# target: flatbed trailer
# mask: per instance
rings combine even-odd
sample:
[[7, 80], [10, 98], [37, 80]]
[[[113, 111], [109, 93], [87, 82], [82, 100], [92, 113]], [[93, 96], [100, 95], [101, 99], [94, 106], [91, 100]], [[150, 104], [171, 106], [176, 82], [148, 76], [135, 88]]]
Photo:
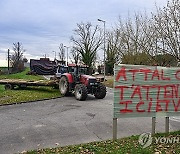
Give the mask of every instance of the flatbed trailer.
[[44, 86], [57, 87], [58, 83], [58, 81], [54, 80], [42, 80], [34, 81], [30, 81], [19, 79], [1, 79], [0, 81], [0, 85], [5, 85], [5, 89], [7, 90], [8, 89], [15, 89], [13, 88], [17, 86], [21, 88], [26, 88], [28, 86]]

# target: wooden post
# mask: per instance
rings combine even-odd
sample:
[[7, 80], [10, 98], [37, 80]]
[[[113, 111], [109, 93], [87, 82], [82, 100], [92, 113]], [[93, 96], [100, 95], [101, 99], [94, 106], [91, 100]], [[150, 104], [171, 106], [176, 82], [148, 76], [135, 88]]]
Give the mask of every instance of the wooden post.
[[169, 133], [169, 117], [165, 117], [165, 133]]
[[152, 117], [152, 135], [156, 134], [155, 133], [156, 120], [156, 117]]
[[117, 118], [113, 118], [113, 140], [117, 140]]

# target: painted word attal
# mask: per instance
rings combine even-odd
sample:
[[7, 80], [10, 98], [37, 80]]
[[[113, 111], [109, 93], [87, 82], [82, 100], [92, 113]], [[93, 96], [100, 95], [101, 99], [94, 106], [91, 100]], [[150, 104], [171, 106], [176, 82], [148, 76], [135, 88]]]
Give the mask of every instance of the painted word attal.
[[[138, 112], [142, 113], [147, 112], [157, 112], [166, 111], [164, 112], [170, 111], [169, 106], [173, 112], [179, 112], [180, 100], [179, 92], [180, 84], [173, 84], [169, 83], [171, 84], [161, 85], [152, 85], [154, 84], [148, 85], [133, 85], [129, 86], [123, 85], [118, 85], [114, 88], [119, 90], [119, 97], [120, 101], [119, 104], [123, 107], [120, 110], [121, 113], [130, 113], [135, 111]], [[132, 76], [131, 80], [135, 82], [136, 76], [139, 73], [143, 73], [144, 75], [143, 77], [144, 81], [153, 80], [164, 80], [169, 81], [172, 79], [169, 77], [165, 76], [164, 71], [163, 69], [159, 70], [141, 69], [136, 69], [128, 70], [127, 71], [125, 67], [122, 67], [118, 72], [116, 76], [116, 81], [119, 81], [120, 77], [125, 83], [127, 80], [127, 72], [129, 76], [129, 72]], [[174, 74], [174, 79], [176, 80], [180, 80], [180, 70], [177, 70]], [[125, 98], [125, 94], [129, 93], [128, 97], [129, 99]], [[140, 100], [137, 102], [133, 102], [134, 98]], [[131, 108], [133, 103], [135, 103], [135, 109]], [[153, 97], [152, 95], [153, 92]], [[146, 105], [146, 110], [145, 108]]]

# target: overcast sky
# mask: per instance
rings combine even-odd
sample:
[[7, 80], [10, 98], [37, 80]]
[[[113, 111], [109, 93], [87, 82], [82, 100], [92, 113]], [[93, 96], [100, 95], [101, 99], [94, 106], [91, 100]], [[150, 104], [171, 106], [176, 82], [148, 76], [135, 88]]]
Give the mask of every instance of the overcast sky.
[[165, 6], [168, 0], [101, 0], [0, 0], [0, 66], [4, 65], [7, 55], [7, 50], [8, 48], [12, 49], [12, 44], [19, 41], [23, 44], [23, 46], [26, 51], [24, 54], [28, 59], [33, 58], [37, 58], [42, 57], [46, 54], [48, 56], [53, 60], [54, 54], [52, 51], [58, 51], [58, 47], [60, 43], [62, 43], [67, 46], [71, 46], [70, 38], [73, 34], [73, 29], [75, 29], [77, 23], [84, 22], [90, 22], [94, 25], [99, 24], [97, 25], [104, 26], [96, 20], [99, 18], [105, 20], [107, 29], [110, 29], [117, 21], [119, 16], [125, 19], [128, 15], [138, 11], [139, 12], [143, 11], [152, 12], [155, 8], [155, 1], [158, 6]]

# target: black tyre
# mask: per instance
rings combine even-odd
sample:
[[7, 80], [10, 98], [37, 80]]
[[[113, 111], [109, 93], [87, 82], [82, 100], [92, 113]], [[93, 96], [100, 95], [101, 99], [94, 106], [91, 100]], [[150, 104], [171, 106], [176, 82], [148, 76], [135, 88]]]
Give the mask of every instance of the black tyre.
[[81, 84], [77, 84], [75, 87], [75, 98], [78, 100], [82, 101], [86, 100], [88, 94], [87, 87], [85, 85]]
[[27, 85], [25, 84], [21, 84], [20, 86], [19, 84], [19, 89], [23, 89], [27, 88]]
[[10, 84], [5, 84], [5, 90], [12, 90], [13, 88], [14, 87]]
[[93, 95], [98, 99], [103, 99], [106, 95], [106, 88], [103, 84], [99, 83], [96, 93]]
[[69, 95], [69, 83], [67, 77], [63, 76], [60, 78], [59, 85], [59, 89], [61, 94], [66, 96]]

